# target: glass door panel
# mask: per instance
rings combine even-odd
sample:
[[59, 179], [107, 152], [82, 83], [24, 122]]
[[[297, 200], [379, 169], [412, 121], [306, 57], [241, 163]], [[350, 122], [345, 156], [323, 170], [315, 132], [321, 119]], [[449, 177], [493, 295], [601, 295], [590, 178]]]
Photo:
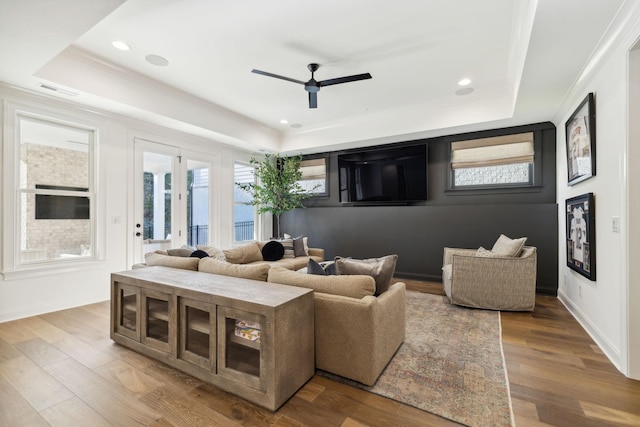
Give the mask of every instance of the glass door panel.
[[187, 201], [186, 205], [187, 229], [187, 244], [191, 246], [202, 245], [206, 245], [209, 241], [210, 196], [210, 167], [209, 163], [191, 159], [187, 159], [186, 163], [187, 167]]
[[179, 151], [176, 147], [168, 146], [143, 140], [135, 139], [136, 168], [135, 199], [135, 222], [133, 232], [135, 237], [134, 250], [134, 263], [143, 262], [146, 253], [178, 247], [179, 239], [178, 233], [179, 225], [176, 217], [178, 197], [179, 162]]
[[[144, 245], [143, 254], [155, 250], [157, 246], [170, 245], [172, 234], [172, 166], [173, 160], [171, 156], [152, 152], [145, 152], [143, 167], [144, 171], [143, 206], [143, 239], [148, 242]], [[165, 249], [163, 246], [156, 249]]]

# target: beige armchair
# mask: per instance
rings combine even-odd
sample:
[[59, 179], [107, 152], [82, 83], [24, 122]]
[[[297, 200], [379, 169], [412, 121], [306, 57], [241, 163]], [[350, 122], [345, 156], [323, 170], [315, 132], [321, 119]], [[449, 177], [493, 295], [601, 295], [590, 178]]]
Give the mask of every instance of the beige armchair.
[[470, 307], [498, 310], [523, 311], [533, 311], [535, 304], [536, 274], [537, 257], [536, 248], [525, 246], [518, 257], [488, 257], [476, 256], [478, 251], [474, 249], [445, 248], [443, 260], [443, 283], [446, 294], [452, 304]]

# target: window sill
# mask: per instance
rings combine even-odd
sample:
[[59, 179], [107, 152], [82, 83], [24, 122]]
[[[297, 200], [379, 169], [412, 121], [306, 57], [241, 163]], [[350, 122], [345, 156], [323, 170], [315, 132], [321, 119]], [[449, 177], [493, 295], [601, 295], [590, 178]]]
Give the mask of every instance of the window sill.
[[56, 261], [45, 263], [41, 263], [34, 265], [21, 266], [11, 270], [6, 270], [1, 272], [2, 280], [15, 280], [62, 274], [86, 270], [92, 270], [102, 266], [105, 262], [94, 259], [85, 259], [83, 260]]

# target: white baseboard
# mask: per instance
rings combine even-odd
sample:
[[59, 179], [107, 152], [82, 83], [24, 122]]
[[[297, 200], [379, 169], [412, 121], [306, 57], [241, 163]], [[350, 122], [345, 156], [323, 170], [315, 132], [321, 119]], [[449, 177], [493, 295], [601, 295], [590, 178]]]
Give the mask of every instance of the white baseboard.
[[0, 311], [0, 323], [38, 315], [51, 312], [62, 310], [79, 306], [91, 304], [104, 301], [106, 299], [94, 296], [90, 297], [84, 296], [60, 299], [27, 306], [18, 307], [18, 308]]
[[580, 308], [573, 304], [573, 303], [562, 290], [558, 290], [558, 298], [571, 314], [595, 342], [597, 346], [601, 349], [606, 356], [617, 369], [626, 376], [627, 374], [622, 366], [620, 350], [612, 343], [605, 336], [590, 320]]

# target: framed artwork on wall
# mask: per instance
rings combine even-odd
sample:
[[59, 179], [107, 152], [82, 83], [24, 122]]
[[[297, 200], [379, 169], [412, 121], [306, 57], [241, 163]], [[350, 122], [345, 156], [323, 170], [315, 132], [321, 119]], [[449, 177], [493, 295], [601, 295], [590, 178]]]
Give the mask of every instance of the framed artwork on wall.
[[589, 93], [577, 108], [565, 124], [568, 180], [568, 184], [572, 185], [596, 175], [596, 164], [595, 141], [596, 136], [595, 127], [595, 110], [594, 97], [593, 93]]
[[596, 281], [595, 254], [595, 206], [593, 193], [589, 193], [567, 199], [565, 212], [566, 218], [566, 242], [567, 266], [584, 276], [593, 281]]

